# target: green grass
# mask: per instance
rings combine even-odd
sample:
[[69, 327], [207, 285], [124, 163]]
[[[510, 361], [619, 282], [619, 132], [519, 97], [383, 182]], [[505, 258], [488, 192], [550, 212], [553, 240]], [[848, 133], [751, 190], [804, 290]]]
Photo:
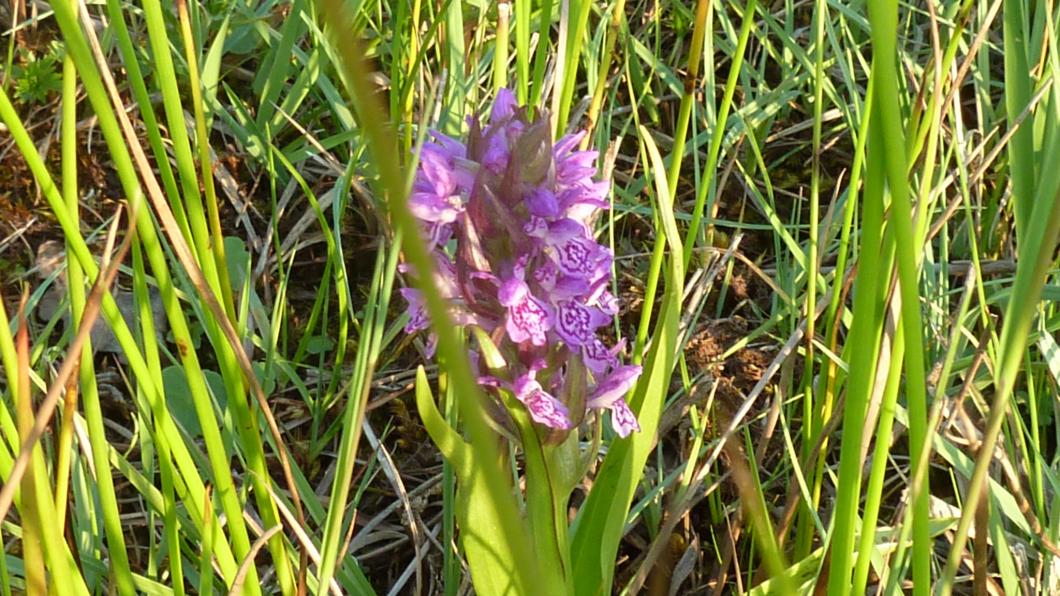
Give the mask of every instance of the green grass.
[[[0, 595], [62, 586], [78, 593], [285, 593], [466, 593], [473, 579], [477, 592], [674, 593], [899, 593], [1050, 593], [1056, 586], [1060, 358], [1055, 246], [1060, 228], [1060, 97], [1059, 9], [1048, 3], [972, 0], [939, 4], [856, 2], [445, 1], [132, 3], [114, 0], [88, 6], [57, 0], [49, 13], [6, 12], [0, 91], [0, 515]], [[624, 305], [612, 328], [645, 371], [629, 399], [644, 431], [627, 441], [588, 429], [557, 452], [521, 418], [522, 450], [501, 440], [482, 414], [463, 342], [487, 342], [439, 326], [440, 366], [425, 367], [423, 340], [404, 335], [401, 262], [426, 273], [431, 265], [404, 201], [428, 128], [459, 136], [503, 86], [553, 114], [554, 135], [583, 128], [613, 177], [612, 210], [598, 221], [598, 238], [616, 251], [614, 290]], [[71, 323], [40, 321], [31, 310], [46, 294], [31, 257], [44, 239], [64, 240]], [[584, 459], [586, 474], [564, 477], [562, 495], [542, 495], [540, 482], [570, 453]], [[94, 355], [87, 331], [96, 315], [113, 329], [123, 355]], [[160, 295], [170, 331], [160, 334], [149, 303]], [[134, 296], [138, 315], [126, 323], [114, 297]], [[437, 321], [446, 317], [442, 298], [424, 288]]]

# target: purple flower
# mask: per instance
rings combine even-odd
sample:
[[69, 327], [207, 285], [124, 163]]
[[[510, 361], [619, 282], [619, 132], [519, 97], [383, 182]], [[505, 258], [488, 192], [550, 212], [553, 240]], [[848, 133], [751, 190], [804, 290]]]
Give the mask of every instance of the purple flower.
[[544, 219], [539, 218], [553, 218], [558, 216], [560, 212], [560, 206], [555, 193], [548, 189], [542, 188], [534, 188], [525, 195], [524, 200], [530, 214], [542, 224], [547, 225]]
[[619, 360], [617, 355], [625, 345], [624, 340], [613, 348], [609, 348], [600, 340], [594, 337], [591, 341], [582, 346], [582, 350], [583, 360], [587, 368], [597, 376], [605, 375], [610, 369], [619, 365]]
[[[483, 371], [479, 383], [490, 392], [510, 391], [527, 410], [534, 422], [556, 430], [570, 430], [575, 422], [585, 419], [583, 408], [609, 410], [612, 427], [623, 438], [640, 427], [623, 399], [640, 374], [640, 367], [623, 365], [619, 357], [625, 342], [610, 347], [596, 333], [619, 313], [618, 299], [611, 293], [613, 253], [594, 238], [593, 224], [600, 210], [609, 208], [610, 182], [595, 180], [597, 152], [577, 150], [586, 133], [569, 134], [553, 144], [547, 112], [520, 107], [511, 91], [500, 91], [486, 122], [469, 118], [466, 142], [434, 132], [422, 147], [409, 205], [431, 244], [439, 269], [434, 282], [441, 290], [456, 326], [477, 326], [489, 336], [504, 362], [503, 370]], [[430, 328], [422, 295], [413, 288], [400, 290], [408, 305], [407, 334]], [[581, 365], [588, 374], [570, 374], [574, 365]], [[434, 335], [429, 335], [428, 349], [433, 349]]]
[[596, 308], [586, 306], [576, 301], [571, 300], [559, 302], [556, 317], [556, 332], [568, 345], [580, 347], [596, 341], [595, 330], [610, 320], [603, 312]]
[[545, 240], [551, 258], [563, 274], [591, 283], [596, 280], [610, 275], [611, 263], [611, 255], [608, 249], [596, 243], [586, 231], [583, 224], [571, 219], [563, 219], [549, 226], [549, 235]]
[[506, 320], [506, 329], [511, 340], [517, 344], [522, 343], [529, 340], [532, 345], [539, 346], [545, 345], [547, 338], [546, 332], [553, 327], [553, 315], [551, 307], [531, 295], [528, 287], [523, 280], [513, 279], [503, 284], [498, 292], [499, 303], [508, 308], [508, 314]]
[[527, 408], [533, 420], [538, 423], [556, 429], [567, 429], [571, 427], [567, 408], [558, 400], [544, 390], [532, 373], [517, 378], [513, 386], [514, 394]]
[[607, 376], [598, 382], [588, 401], [588, 406], [596, 408], [610, 408], [617, 401], [621, 400], [626, 393], [634, 386], [642, 368], [638, 365], [624, 365], [616, 368]]
[[635, 416], [628, 406], [625, 401], [620, 399], [615, 401], [610, 408], [612, 427], [619, 436], [624, 438], [633, 432], [639, 431], [640, 427]]
[[407, 302], [409, 319], [404, 328], [405, 333], [412, 334], [429, 327], [429, 320], [422, 297], [422, 293], [418, 290], [413, 288], [401, 288], [400, 292]]

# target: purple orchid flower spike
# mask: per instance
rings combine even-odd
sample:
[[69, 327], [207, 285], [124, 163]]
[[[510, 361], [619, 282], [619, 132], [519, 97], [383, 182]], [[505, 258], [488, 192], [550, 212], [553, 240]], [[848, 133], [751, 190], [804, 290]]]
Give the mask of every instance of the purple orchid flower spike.
[[[610, 345], [597, 333], [619, 313], [618, 299], [611, 293], [613, 253], [594, 239], [593, 224], [599, 211], [609, 208], [610, 183], [595, 179], [597, 152], [578, 150], [584, 131], [552, 141], [547, 113], [520, 107], [510, 90], [499, 91], [486, 123], [471, 118], [466, 143], [434, 131], [421, 150], [410, 205], [435, 255], [440, 271], [437, 280], [457, 325], [479, 327], [493, 343], [505, 366], [479, 377], [482, 386], [490, 392], [509, 391], [525, 407], [534, 423], [553, 430], [550, 436], [558, 440], [586, 417], [585, 410], [609, 411], [612, 428], [623, 438], [640, 428], [624, 397], [636, 383], [642, 369], [620, 363], [624, 344]], [[408, 287], [400, 291], [408, 304], [407, 334], [430, 329], [420, 292]], [[574, 366], [585, 373], [572, 374]]]

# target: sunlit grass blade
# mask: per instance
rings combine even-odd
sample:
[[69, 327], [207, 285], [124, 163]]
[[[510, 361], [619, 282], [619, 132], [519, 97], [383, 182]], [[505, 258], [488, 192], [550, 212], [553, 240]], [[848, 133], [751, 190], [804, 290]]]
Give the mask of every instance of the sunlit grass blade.
[[[998, 362], [994, 375], [995, 394], [990, 406], [990, 415], [985, 427], [974, 470], [964, 500], [962, 514], [944, 572], [940, 579], [940, 593], [949, 594], [953, 588], [953, 579], [963, 558], [964, 548], [979, 500], [984, 497], [983, 489], [1014, 390], [1038, 304], [1053, 261], [1053, 252], [1043, 248], [1052, 246], [1060, 230], [1060, 170], [1043, 167], [1034, 184], [1034, 200], [1025, 231], [1017, 246], [1016, 277], [1005, 310], [999, 345]], [[1042, 153], [1046, 155], [1054, 154], [1060, 147], [1060, 137], [1054, 129], [1047, 138]], [[1050, 105], [1053, 110], [1060, 112], [1060, 92], [1054, 87], [1054, 97]], [[1060, 76], [1060, 65], [1051, 59], [1049, 66], [1052, 77]], [[1011, 167], [1027, 172], [1033, 165], [1016, 161]], [[1040, 117], [1056, 119], [1059, 113], [1042, 113]]]
[[[896, 62], [898, 30], [898, 2], [873, 2], [869, 7], [873, 44], [873, 75], [875, 84], [878, 129], [883, 136], [884, 161], [886, 165], [888, 190], [891, 198], [889, 223], [892, 227], [897, 257], [901, 303], [901, 321], [906, 347], [906, 393], [909, 411], [909, 433], [910, 453], [917, 458], [922, 450], [930, 447], [926, 440], [927, 410], [924, 345], [919, 286], [916, 237], [913, 232], [914, 216], [908, 189], [908, 168], [905, 151], [905, 125], [900, 114], [899, 93], [900, 72]], [[930, 484], [926, 478], [920, 488], [912, 492], [913, 526], [913, 582], [915, 594], [927, 594], [930, 586], [932, 545], [928, 525]], [[861, 532], [875, 532], [875, 527], [863, 527]], [[858, 556], [869, 556], [863, 550]]]
[[[853, 320], [847, 343], [850, 348], [849, 367], [858, 373], [849, 376], [843, 416], [837, 497], [829, 536], [830, 548], [829, 592], [841, 596], [849, 593], [861, 487], [861, 448], [865, 418], [873, 388], [882, 322], [877, 304], [882, 290], [880, 280], [888, 280], [890, 271], [881, 271], [881, 246], [884, 222], [883, 218], [885, 175], [883, 160], [869, 157], [866, 173], [861, 225], [861, 247], [854, 293]], [[880, 155], [883, 151], [882, 127], [874, 115], [868, 124], [868, 155]]]
[[[43, 548], [44, 530], [40, 508], [41, 495], [37, 493], [35, 479], [43, 470], [35, 465], [23, 475], [21, 482], [21, 505], [20, 509], [24, 574], [27, 593], [43, 594], [48, 591]], [[27, 294], [23, 294], [18, 314], [19, 330], [16, 337], [17, 357], [17, 377], [15, 387], [15, 406], [20, 438], [23, 442], [29, 438], [34, 417], [29, 378], [29, 351], [28, 326], [25, 314]], [[35, 463], [41, 459], [41, 452], [34, 444], [32, 457]]]
[[[61, 4], [55, 4], [55, 13], [87, 93], [99, 119], [101, 129], [114, 158], [114, 165], [133, 206], [130, 211], [138, 214], [137, 229], [147, 248], [147, 255], [158, 282], [176, 343], [185, 347], [181, 352], [189, 369], [188, 379], [193, 389], [199, 385], [202, 408], [199, 413], [213, 462], [214, 478], [227, 489], [219, 492], [229, 514], [229, 527], [234, 533], [236, 550], [249, 549], [249, 540], [240, 540], [246, 535], [240, 505], [231, 482], [231, 468], [223, 453], [224, 449], [197, 358], [188, 348], [192, 343], [184, 314], [177, 300], [165, 258], [160, 249], [154, 224], [147, 212], [137, 208], [143, 197], [131, 157], [93, 58], [73, 14]], [[105, 294], [103, 304], [104, 312], [140, 381], [157, 390], [150, 382], [150, 377], [141, 355], [111, 297]], [[67, 233], [67, 240], [74, 239], [73, 252], [92, 279], [97, 273], [97, 269], [73, 224], [58, 213], [64, 209], [56, 207], [56, 214]], [[250, 583], [247, 589], [255, 591], [260, 587], [255, 583]], [[46, 195], [50, 187], [42, 182]], [[42, 173], [37, 180], [47, 178], [46, 173]]]
[[[708, 231], [714, 225], [710, 220], [714, 216], [717, 200], [712, 191], [716, 182], [713, 176], [718, 164], [723, 139], [725, 135], [728, 118], [754, 21], [757, 7], [757, 0], [748, 0], [743, 10], [743, 18], [736, 47], [734, 51], [727, 81], [722, 99], [717, 110], [717, 116], [712, 128], [710, 145], [703, 170], [712, 178], [705, 183], [701, 183], [697, 193], [682, 253], [683, 265], [686, 269], [691, 261], [692, 252], [700, 237], [700, 227], [706, 207], [710, 206], [708, 217]], [[704, 246], [712, 246], [712, 234], [708, 232]]]
[[[396, 271], [400, 242], [396, 241], [389, 247], [381, 246], [378, 253], [370, 291], [361, 328], [361, 339], [348, 395], [338, 461], [338, 473], [332, 490], [331, 503], [346, 503], [353, 478], [357, 450], [373, 373], [375, 369], [385, 324], [385, 318]], [[324, 526], [321, 550], [321, 562], [317, 576], [318, 585], [328, 585], [338, 561], [340, 552], [345, 508], [331, 506]], [[366, 592], [372, 589], [366, 585], [360, 588]]]
[[[1018, 0], [1005, 0], [1003, 10], [1003, 28], [1005, 108], [1008, 121], [1014, 123], [1030, 102], [1032, 83], [1028, 52], [1030, 48], [1027, 37], [1028, 29], [1027, 4]], [[1033, 131], [1031, 126], [1021, 126], [1014, 133], [1008, 144], [1010, 178], [1012, 186], [1013, 206], [1017, 240], [1021, 243], [1030, 239], [1027, 234], [1034, 204], [1036, 172], [1034, 160]]]
[[[73, 218], [77, 219], [78, 200], [77, 177], [76, 97], [77, 89], [76, 71], [72, 59], [65, 55], [63, 62], [61, 142], [62, 168], [62, 192]], [[60, 520], [65, 526], [69, 487], [69, 481], [72, 453], [74, 417], [77, 410], [78, 388], [76, 382], [70, 382], [65, 395], [57, 453], [55, 497], [55, 507]], [[84, 283], [82, 270], [72, 265], [67, 272], [69, 286], [80, 291], [70, 293], [71, 310], [76, 313], [83, 309]]]

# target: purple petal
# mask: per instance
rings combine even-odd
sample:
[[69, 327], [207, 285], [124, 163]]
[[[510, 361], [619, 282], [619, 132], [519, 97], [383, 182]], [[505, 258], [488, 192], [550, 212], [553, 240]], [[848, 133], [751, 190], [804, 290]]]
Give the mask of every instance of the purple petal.
[[591, 216], [601, 209], [610, 209], [608, 198], [610, 191], [610, 184], [607, 180], [586, 185], [580, 184], [562, 191], [560, 199], [561, 209], [566, 217], [579, 221], [588, 221]]
[[581, 298], [589, 291], [591, 287], [587, 280], [579, 277], [573, 277], [568, 275], [564, 275], [558, 279], [550, 293], [551, 299], [555, 302], [574, 299], [584, 302]]
[[529, 289], [525, 282], [520, 279], [510, 279], [502, 284], [498, 291], [498, 299], [501, 305], [510, 307], [524, 300], [529, 291]]
[[527, 408], [533, 420], [538, 423], [556, 429], [569, 429], [572, 425], [569, 419], [567, 408], [557, 399], [545, 391], [537, 381], [528, 375], [524, 375], [515, 381], [514, 386], [516, 396]]
[[555, 194], [547, 189], [540, 188], [536, 188], [528, 192], [524, 200], [528, 210], [531, 215], [543, 218], [554, 218], [559, 215], [560, 208], [559, 203]]
[[635, 416], [623, 399], [619, 399], [610, 407], [612, 428], [620, 437], [624, 438], [633, 432], [639, 432], [640, 428]]
[[556, 247], [557, 263], [562, 271], [568, 275], [590, 278], [597, 278], [600, 274], [600, 269], [607, 256], [596, 243], [591, 240], [583, 238], [572, 238]]
[[527, 130], [527, 125], [522, 121], [518, 119], [514, 119], [504, 124], [504, 128], [505, 134], [509, 141], [516, 139], [524, 134]]
[[[470, 194], [474, 187], [479, 167], [477, 163], [461, 158], [459, 158], [454, 161], [454, 166], [452, 172], [452, 178], [457, 190], [465, 194]], [[604, 206], [609, 208], [609, 205]]]
[[[606, 181], [588, 186], [578, 185], [561, 190], [558, 196], [559, 206], [565, 213], [577, 208], [584, 207], [585, 212], [590, 215], [599, 209], [606, 209], [611, 206], [607, 198], [608, 192], [610, 187]], [[586, 218], [574, 217], [568, 214], [568, 217], [577, 221], [582, 221]]]
[[614, 403], [622, 398], [635, 384], [642, 370], [639, 365], [627, 365], [618, 367], [609, 375], [598, 382], [587, 402], [587, 407], [594, 408], [610, 408]]
[[569, 419], [567, 410], [560, 402], [550, 395], [542, 391], [528, 396], [524, 401], [534, 421], [551, 428], [563, 430], [571, 428], [572, 424]]
[[454, 222], [464, 210], [463, 199], [458, 195], [449, 195], [443, 196], [430, 192], [414, 190], [409, 199], [408, 206], [413, 215], [422, 222], [431, 223], [446, 224]]
[[616, 357], [616, 352], [611, 350], [601, 341], [597, 337], [582, 346], [583, 363], [594, 373], [594, 376], [602, 376], [613, 366], [617, 365], [618, 361]]
[[490, 116], [490, 122], [495, 123], [513, 116], [517, 107], [517, 101], [513, 93], [505, 88], [498, 90]]
[[[528, 341], [535, 346], [544, 346], [547, 339], [547, 331], [553, 327], [553, 315], [551, 307], [532, 296], [527, 289], [518, 299], [513, 299], [508, 306], [508, 316], [506, 320], [506, 329], [510, 338], [514, 343], [518, 344]], [[509, 299], [519, 295], [519, 291], [515, 289], [515, 293], [508, 295]], [[525, 289], [525, 283], [520, 282]]]
[[556, 332], [570, 347], [581, 346], [591, 343], [595, 340], [595, 332], [597, 328], [607, 323], [609, 318], [596, 308], [592, 307], [587, 307], [575, 301], [564, 301], [559, 303], [556, 315]]
[[565, 184], [574, 184], [582, 182], [591, 183], [591, 179], [596, 173], [595, 161], [598, 155], [596, 151], [578, 151], [556, 161], [556, 177], [559, 182]]
[[550, 225], [549, 253], [563, 274], [585, 279], [591, 283], [610, 274], [612, 256], [609, 250], [595, 242], [589, 235], [584, 225], [571, 219], [564, 219]]
[[559, 241], [564, 241], [571, 238], [589, 236], [589, 231], [583, 223], [569, 218], [564, 218], [552, 223], [550, 227], [550, 233]]
[[553, 153], [556, 159], [560, 159], [576, 147], [584, 137], [587, 131], [580, 131], [565, 136], [558, 141], [557, 141], [553, 149]]
[[419, 172], [424, 178], [433, 182], [445, 182], [451, 180], [452, 162], [451, 158], [440, 146], [433, 144], [427, 144], [421, 149], [419, 163]]
[[401, 288], [399, 291], [408, 303], [408, 308], [409, 320], [404, 328], [405, 334], [414, 334], [421, 330], [428, 328], [430, 323], [424, 304], [422, 296], [419, 290], [412, 288]]
[[435, 282], [443, 298], [452, 299], [458, 295], [457, 278], [455, 267], [449, 256], [443, 253], [437, 252], [434, 254], [435, 264]]
[[524, 396], [535, 390], [540, 390], [542, 389], [539, 382], [535, 378], [535, 373], [519, 375], [512, 383], [512, 391], [518, 399], [522, 400]]
[[458, 140], [437, 131], [431, 131], [431, 135], [435, 145], [439, 147], [443, 152], [452, 158], [466, 158], [466, 146]]
[[431, 190], [440, 196], [447, 196], [461, 192], [469, 193], [474, 183], [476, 166], [471, 162], [461, 157], [456, 157], [439, 145], [433, 144], [425, 144], [420, 154], [420, 165], [417, 172], [416, 181], [417, 188], [424, 190]]
[[547, 359], [538, 357], [540, 358], [534, 358], [529, 367], [530, 375], [536, 377], [536, 373], [547, 368], [549, 364]]

